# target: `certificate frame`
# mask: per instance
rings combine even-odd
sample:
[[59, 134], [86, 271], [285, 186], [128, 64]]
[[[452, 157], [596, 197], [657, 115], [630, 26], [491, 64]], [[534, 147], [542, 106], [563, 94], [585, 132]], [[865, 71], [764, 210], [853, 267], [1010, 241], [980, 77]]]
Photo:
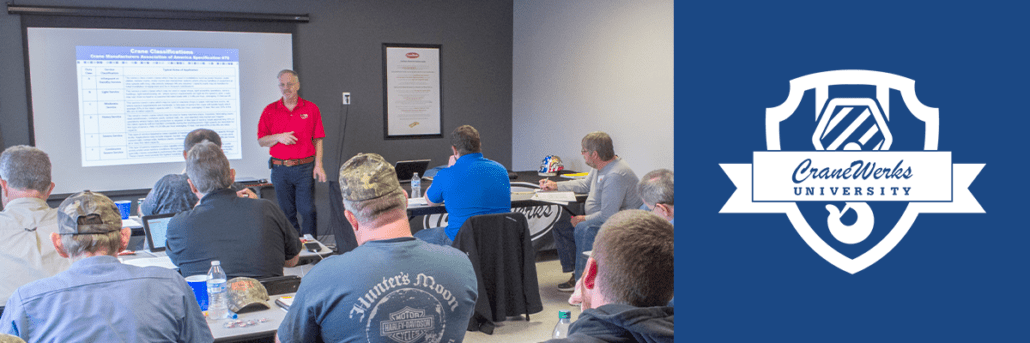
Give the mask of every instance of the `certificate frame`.
[[418, 44], [382, 43], [383, 56], [384, 124], [384, 140], [410, 139], [443, 138], [442, 44]]

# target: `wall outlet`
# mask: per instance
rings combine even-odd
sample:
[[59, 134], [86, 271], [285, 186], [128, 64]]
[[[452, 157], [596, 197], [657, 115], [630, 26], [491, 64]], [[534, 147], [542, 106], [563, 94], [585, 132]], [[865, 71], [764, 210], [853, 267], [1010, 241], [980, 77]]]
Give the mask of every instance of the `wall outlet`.
[[351, 96], [349, 92], [343, 92], [342, 95], [342, 104], [345, 105], [349, 105], [351, 101]]

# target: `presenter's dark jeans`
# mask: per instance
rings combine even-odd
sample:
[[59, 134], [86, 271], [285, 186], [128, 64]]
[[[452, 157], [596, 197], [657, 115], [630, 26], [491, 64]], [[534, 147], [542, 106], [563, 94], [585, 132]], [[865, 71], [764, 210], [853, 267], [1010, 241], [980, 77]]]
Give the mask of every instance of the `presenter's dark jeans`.
[[[271, 175], [271, 180], [275, 189], [278, 202], [280, 207], [295, 229], [299, 230], [300, 235], [309, 234], [317, 238], [317, 221], [314, 203], [314, 183], [313, 172], [314, 162], [301, 165], [288, 167], [279, 165], [272, 166]], [[302, 219], [303, 228], [298, 223], [298, 211]]]
[[559, 259], [562, 266], [562, 271], [565, 272], [575, 271], [575, 277], [578, 281], [585, 269], [587, 257], [583, 253], [592, 249], [594, 240], [600, 228], [599, 226], [590, 226], [585, 223], [581, 223], [574, 227], [568, 221], [560, 220], [555, 225], [552, 231], [554, 236]]

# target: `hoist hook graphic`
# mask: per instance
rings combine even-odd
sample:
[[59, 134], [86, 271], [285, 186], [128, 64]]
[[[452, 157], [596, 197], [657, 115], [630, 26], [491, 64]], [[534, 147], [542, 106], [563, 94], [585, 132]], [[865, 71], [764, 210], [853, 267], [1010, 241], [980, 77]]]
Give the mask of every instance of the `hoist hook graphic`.
[[[868, 204], [864, 202], [846, 202], [844, 207], [839, 210], [832, 204], [827, 204], [826, 208], [829, 212], [827, 219], [827, 224], [830, 232], [834, 238], [843, 243], [848, 244], [855, 244], [863, 241], [871, 234], [874, 224], [874, 216], [873, 212]], [[842, 223], [840, 219], [849, 209], [855, 211], [857, 215], [857, 219], [855, 223], [851, 225], [846, 225]]]

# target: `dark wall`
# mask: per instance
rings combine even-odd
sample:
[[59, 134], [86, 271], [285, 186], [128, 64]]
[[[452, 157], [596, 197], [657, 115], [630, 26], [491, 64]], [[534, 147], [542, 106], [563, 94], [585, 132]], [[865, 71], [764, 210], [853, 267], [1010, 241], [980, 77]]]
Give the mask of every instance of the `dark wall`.
[[[327, 135], [325, 142], [325, 165], [329, 179], [337, 179], [339, 164], [359, 152], [376, 152], [391, 161], [431, 157], [433, 165], [446, 164], [450, 146], [446, 134], [459, 125], [470, 124], [480, 131], [486, 156], [510, 168], [512, 151], [512, 55], [513, 1], [410, 1], [388, 0], [324, 1], [137, 1], [115, 0], [103, 2], [102, 7], [213, 11], [310, 14], [311, 22], [297, 25], [294, 37], [294, 65], [301, 78], [301, 96], [320, 106]], [[384, 140], [383, 135], [383, 102], [382, 43], [441, 44], [444, 139]], [[28, 144], [30, 134], [21, 17], [0, 13], [0, 136], [5, 147], [18, 144]], [[18, 5], [96, 6], [97, 1], [17, 1]], [[329, 218], [325, 184], [318, 184], [317, 206], [322, 214], [319, 227], [323, 229]], [[352, 93], [352, 104], [346, 107], [341, 104], [341, 92]], [[344, 112], [348, 116], [346, 132], [341, 130]], [[77, 161], [53, 161], [55, 168]], [[342, 151], [338, 147], [341, 136], [345, 139]], [[257, 99], [264, 104], [276, 99]], [[270, 84], [275, 84], [274, 75], [269, 75]], [[260, 113], [244, 113], [256, 116]]]

